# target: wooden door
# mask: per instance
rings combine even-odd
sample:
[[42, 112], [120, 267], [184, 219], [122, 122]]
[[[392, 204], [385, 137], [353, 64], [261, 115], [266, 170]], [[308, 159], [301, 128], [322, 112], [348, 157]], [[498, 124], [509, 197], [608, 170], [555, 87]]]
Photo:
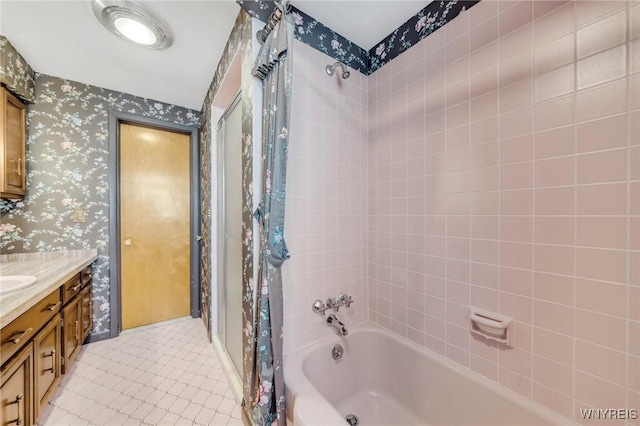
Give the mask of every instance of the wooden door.
[[190, 160], [190, 135], [127, 124], [120, 124], [120, 144], [121, 290], [122, 329], [127, 329], [190, 315]]

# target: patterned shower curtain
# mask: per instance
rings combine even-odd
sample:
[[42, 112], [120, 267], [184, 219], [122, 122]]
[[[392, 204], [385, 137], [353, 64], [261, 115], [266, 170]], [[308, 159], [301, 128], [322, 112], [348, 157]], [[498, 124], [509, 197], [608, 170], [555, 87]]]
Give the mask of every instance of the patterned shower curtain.
[[[252, 73], [263, 82], [262, 134], [263, 165], [262, 176], [262, 200], [254, 215], [260, 226], [260, 253], [258, 279], [257, 305], [254, 316], [253, 367], [247, 378], [251, 384], [252, 396], [249, 402], [252, 408], [253, 424], [286, 426], [285, 394], [283, 368], [283, 303], [281, 265], [289, 256], [283, 234], [284, 230], [288, 133], [290, 117], [292, 25], [287, 25], [284, 15], [268, 36], [260, 51]], [[282, 11], [286, 5], [284, 0], [282, 5], [276, 4]]]

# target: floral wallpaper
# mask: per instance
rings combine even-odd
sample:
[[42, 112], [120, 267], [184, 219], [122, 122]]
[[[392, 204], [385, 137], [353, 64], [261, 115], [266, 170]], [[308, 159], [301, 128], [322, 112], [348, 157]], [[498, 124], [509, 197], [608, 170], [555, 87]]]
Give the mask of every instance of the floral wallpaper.
[[481, 0], [473, 0], [469, 1], [459, 0], [451, 0], [449, 1], [435, 1], [429, 4], [374, 47], [368, 52], [370, 60], [369, 65], [368, 74], [371, 74], [396, 57], [456, 17], [461, 12], [476, 4]]
[[0, 83], [4, 83], [10, 91], [23, 100], [30, 103], [34, 102], [35, 98], [35, 74], [33, 70], [19, 53], [12, 45], [5, 36], [0, 35]]
[[[254, 368], [254, 343], [256, 339], [254, 325], [254, 311], [256, 307], [254, 279], [254, 256], [253, 245], [254, 237], [253, 232], [255, 207], [253, 203], [253, 168], [254, 154], [253, 114], [254, 104], [253, 91], [256, 80], [252, 74], [254, 63], [254, 51], [257, 55], [257, 44], [254, 35], [257, 30], [249, 15], [244, 14], [247, 18], [242, 30], [243, 42], [242, 46], [241, 89], [243, 94], [242, 103], [242, 183], [243, 189], [242, 222], [242, 263], [243, 291], [242, 295], [243, 353], [243, 378], [250, 377], [249, 370]], [[250, 401], [253, 394], [252, 384], [247, 380], [243, 380], [243, 401]], [[248, 418], [252, 418], [252, 404], [248, 403], [243, 405]]]
[[[295, 26], [294, 38], [342, 62], [351, 68], [355, 69], [364, 74], [368, 74], [369, 64], [369, 53], [365, 50], [292, 5], [290, 15]], [[243, 0], [237, 0], [241, 7], [254, 17], [266, 22], [274, 8], [273, 0], [261, 0], [257, 1]]]
[[[94, 266], [94, 333], [107, 332], [110, 326], [109, 285], [109, 252], [108, 145], [108, 114], [113, 110], [190, 126], [199, 126], [200, 112], [189, 109], [46, 75], [36, 74], [35, 87], [35, 103], [28, 106], [27, 121], [27, 197], [22, 201], [1, 200], [0, 252], [6, 253], [98, 248], [98, 258]], [[78, 208], [85, 209], [88, 214], [86, 223], [75, 223], [72, 218], [73, 211]]]
[[[325, 25], [293, 6], [290, 13], [296, 26], [294, 35], [296, 39], [330, 56], [365, 75], [369, 75], [454, 18], [462, 11], [468, 9], [481, 0], [450, 0], [432, 2], [372, 48], [368, 52], [359, 46], [348, 40]], [[274, 8], [273, 0], [237, 0], [241, 7], [254, 17], [266, 22]]]

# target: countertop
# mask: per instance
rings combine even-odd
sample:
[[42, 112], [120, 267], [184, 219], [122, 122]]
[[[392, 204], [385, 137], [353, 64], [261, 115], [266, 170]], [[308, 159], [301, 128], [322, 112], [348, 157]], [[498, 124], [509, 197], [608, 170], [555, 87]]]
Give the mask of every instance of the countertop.
[[97, 249], [89, 250], [75, 250], [35, 253], [0, 255], [0, 275], [33, 275], [37, 277], [36, 283], [22, 290], [0, 296], [0, 328], [4, 327], [36, 304], [56, 288], [62, 285], [76, 274], [95, 261], [97, 257]]

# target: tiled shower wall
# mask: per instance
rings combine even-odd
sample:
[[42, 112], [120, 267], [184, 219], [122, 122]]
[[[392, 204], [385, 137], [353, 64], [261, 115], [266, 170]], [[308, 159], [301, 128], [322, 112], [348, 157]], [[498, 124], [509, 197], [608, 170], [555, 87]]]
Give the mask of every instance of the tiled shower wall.
[[335, 60], [296, 40], [293, 51], [292, 119], [287, 182], [286, 239], [292, 257], [283, 265], [285, 349], [286, 353], [318, 340], [333, 332], [323, 323], [326, 318], [312, 312], [312, 304], [315, 299], [325, 300], [342, 292], [352, 295], [355, 302], [350, 308], [340, 308], [339, 317], [350, 326], [367, 319], [366, 245], [367, 241], [367, 77], [352, 69], [350, 79], [344, 80], [337, 75], [328, 76], [325, 71], [326, 65], [333, 64]]
[[[579, 408], [640, 408], [640, 3], [636, 1], [516, 2], [484, 0], [369, 77], [368, 263], [370, 319], [579, 422]], [[515, 319], [515, 349], [503, 349], [469, 334], [469, 305], [507, 314]], [[320, 126], [308, 135], [319, 138]], [[303, 223], [313, 230], [316, 223]]]

